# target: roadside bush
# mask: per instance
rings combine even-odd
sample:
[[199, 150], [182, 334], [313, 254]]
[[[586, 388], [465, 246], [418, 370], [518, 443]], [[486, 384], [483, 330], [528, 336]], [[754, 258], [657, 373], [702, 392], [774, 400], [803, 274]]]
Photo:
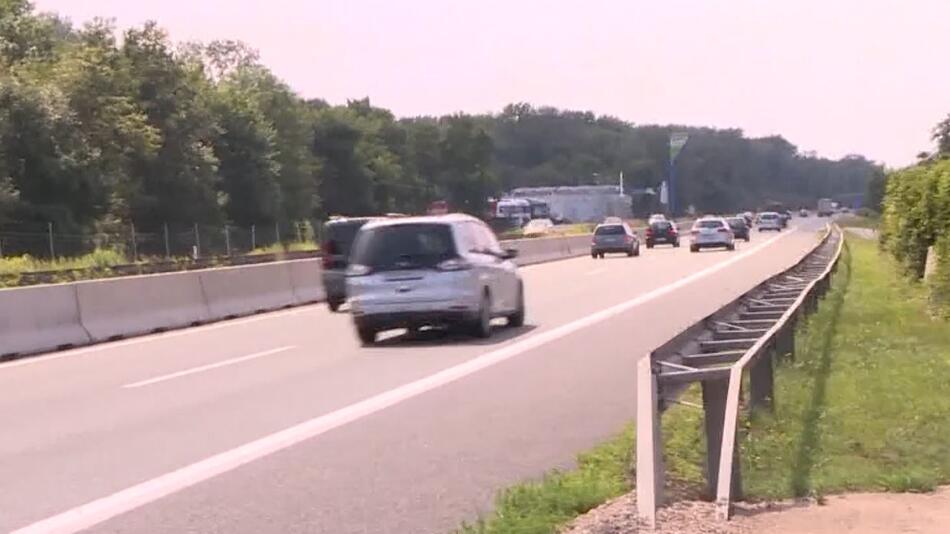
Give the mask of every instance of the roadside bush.
[[938, 259], [937, 268], [935, 272], [928, 281], [928, 285], [930, 292], [930, 300], [933, 308], [942, 318], [950, 319], [950, 234], [945, 233], [938, 238], [934, 249]]
[[937, 274], [929, 284], [934, 304], [946, 314], [950, 299], [946, 296], [950, 289], [950, 281], [946, 280], [950, 255], [950, 247], [947, 243], [950, 238], [950, 159], [943, 159], [924, 163], [893, 172], [888, 176], [881, 230], [881, 245], [895, 257], [908, 275], [916, 279], [923, 277], [928, 247], [936, 245], [939, 269]]

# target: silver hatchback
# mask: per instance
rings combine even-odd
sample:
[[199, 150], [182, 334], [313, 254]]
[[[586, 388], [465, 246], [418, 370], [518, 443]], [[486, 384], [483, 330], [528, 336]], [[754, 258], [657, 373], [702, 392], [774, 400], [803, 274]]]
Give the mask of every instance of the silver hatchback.
[[366, 223], [360, 230], [353, 245], [346, 281], [353, 319], [359, 339], [365, 344], [373, 344], [379, 331], [401, 328], [415, 329], [425, 326], [461, 326], [476, 337], [488, 337], [491, 333], [491, 320], [497, 317], [507, 318], [509, 326], [522, 326], [525, 316], [525, 303], [523, 282], [513, 261], [517, 251], [503, 250], [491, 229], [484, 222], [466, 215], [450, 215], [383, 220]]
[[690, 252], [698, 252], [703, 248], [717, 248], [721, 247], [731, 251], [735, 249], [735, 237], [733, 231], [725, 219], [718, 217], [705, 217], [695, 221], [691, 231], [691, 237]]

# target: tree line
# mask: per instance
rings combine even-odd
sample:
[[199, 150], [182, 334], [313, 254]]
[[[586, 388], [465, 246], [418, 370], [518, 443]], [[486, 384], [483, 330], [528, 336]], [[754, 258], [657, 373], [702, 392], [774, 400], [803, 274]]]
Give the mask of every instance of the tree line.
[[934, 308], [950, 318], [950, 115], [933, 130], [933, 139], [938, 147], [934, 153], [922, 152], [918, 164], [891, 172], [886, 177], [881, 230], [881, 246], [894, 257], [912, 279], [918, 280], [923, 277], [929, 250], [937, 256], [937, 270], [927, 282]]
[[712, 212], [752, 209], [771, 199], [793, 204], [812, 204], [816, 198], [863, 192], [882, 169], [859, 155], [832, 160], [804, 154], [782, 137], [749, 139], [741, 131], [681, 126], [638, 126], [613, 117], [516, 103], [496, 114], [401, 118], [363, 98], [338, 105], [301, 97], [260, 63], [255, 51], [236, 41], [174, 44], [154, 22], [120, 32], [103, 19], [78, 27], [53, 14], [38, 13], [27, 0], [0, 0], [0, 225], [49, 222], [74, 231], [104, 231], [130, 223], [149, 230], [165, 224], [264, 224], [327, 218], [329, 214], [420, 213], [432, 200], [446, 200], [454, 209], [480, 214], [489, 198], [519, 186], [615, 183], [622, 170], [629, 188], [657, 188], [668, 174], [669, 134], [675, 131], [689, 132], [691, 138], [676, 164], [678, 204]]

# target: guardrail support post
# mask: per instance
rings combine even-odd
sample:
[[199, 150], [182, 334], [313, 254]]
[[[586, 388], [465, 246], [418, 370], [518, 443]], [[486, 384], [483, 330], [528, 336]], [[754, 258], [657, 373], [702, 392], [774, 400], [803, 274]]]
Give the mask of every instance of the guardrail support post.
[[774, 371], [773, 362], [774, 352], [766, 352], [750, 367], [750, 409], [754, 411], [764, 408], [771, 411], [774, 392]]
[[665, 481], [660, 426], [660, 414], [658, 408], [658, 390], [656, 377], [653, 373], [651, 357], [648, 355], [639, 361], [637, 367], [637, 413], [636, 436], [636, 478], [638, 518], [640, 525], [653, 529], [655, 525], [657, 507], [662, 504]]
[[[729, 385], [729, 378], [720, 380], [707, 380], [702, 382], [702, 391], [707, 449], [706, 467], [707, 489], [709, 495], [714, 499], [717, 494], [720, 457], [725, 416]], [[732, 500], [741, 499], [741, 477], [737, 451], [734, 455], [732, 475]]]

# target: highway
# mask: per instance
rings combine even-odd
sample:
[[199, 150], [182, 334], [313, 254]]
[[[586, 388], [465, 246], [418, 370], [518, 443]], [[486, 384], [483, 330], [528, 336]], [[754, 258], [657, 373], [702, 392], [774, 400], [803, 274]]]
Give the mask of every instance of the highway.
[[577, 258], [523, 268], [528, 304], [527, 326], [520, 329], [499, 328], [490, 340], [477, 340], [425, 331], [417, 338], [390, 337], [371, 349], [359, 347], [347, 314], [332, 314], [321, 304], [0, 364], [0, 532], [91, 532], [354, 533], [442, 533], [489, 511], [497, 490], [555, 467], [570, 467], [575, 455], [621, 430], [633, 418], [635, 362], [653, 348], [769, 276], [792, 265], [813, 247], [826, 219], [794, 219], [792, 228], [781, 233], [758, 234], [732, 252], [710, 250], [691, 255], [687, 247], [643, 249], [641, 257]]

